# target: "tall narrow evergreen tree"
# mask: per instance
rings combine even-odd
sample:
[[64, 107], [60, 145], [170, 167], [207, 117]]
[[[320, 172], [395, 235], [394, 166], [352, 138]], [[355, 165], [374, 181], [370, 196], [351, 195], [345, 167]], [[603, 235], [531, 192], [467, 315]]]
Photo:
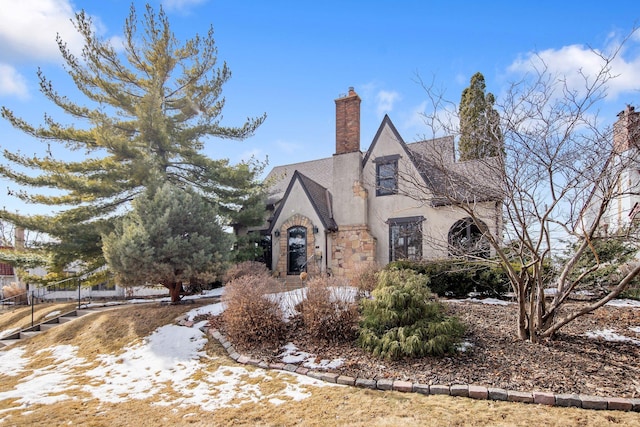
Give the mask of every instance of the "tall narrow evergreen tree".
[[[169, 21], [161, 7], [157, 13], [147, 4], [144, 19], [139, 19], [133, 5], [124, 26], [124, 52], [120, 53], [107, 41], [102, 40], [94, 33], [91, 19], [83, 11], [77, 14], [73, 23], [85, 42], [81, 58], [76, 57], [59, 37], [58, 44], [68, 72], [87, 103], [80, 104], [57, 92], [52, 83], [39, 71], [41, 92], [69, 118], [72, 124], [59, 123], [46, 113], [43, 126], [31, 125], [3, 106], [0, 114], [15, 127], [47, 144], [56, 143], [83, 154], [82, 160], [70, 160], [69, 156], [57, 158], [50, 154], [40, 157], [5, 151], [6, 162], [0, 165], [0, 175], [32, 190], [13, 193], [24, 201], [61, 208], [56, 214], [27, 216], [5, 210], [0, 212], [0, 217], [22, 227], [47, 233], [52, 239], [46, 246], [53, 256], [51, 269], [60, 271], [71, 262], [84, 261], [85, 270], [90, 270], [104, 263], [100, 236], [113, 230], [113, 221], [127, 204], [158, 178], [179, 187], [196, 189], [221, 216], [231, 219], [245, 206], [260, 201], [258, 176], [263, 166], [252, 161], [232, 166], [227, 159], [211, 159], [202, 153], [203, 146], [213, 138], [241, 140], [253, 134], [266, 117], [250, 118], [238, 128], [221, 125], [221, 114], [226, 101], [222, 96], [222, 85], [232, 76], [226, 64], [218, 65], [212, 27], [204, 38], [198, 35], [180, 44], [170, 29]], [[56, 189], [53, 195], [45, 189]]]
[[460, 138], [459, 143], [460, 161], [496, 156], [502, 151], [503, 138], [499, 122], [500, 118], [498, 112], [494, 109], [495, 97], [490, 93], [485, 94], [486, 88], [484, 76], [478, 72], [472, 76], [469, 87], [465, 88], [462, 94], [459, 108], [460, 128]]

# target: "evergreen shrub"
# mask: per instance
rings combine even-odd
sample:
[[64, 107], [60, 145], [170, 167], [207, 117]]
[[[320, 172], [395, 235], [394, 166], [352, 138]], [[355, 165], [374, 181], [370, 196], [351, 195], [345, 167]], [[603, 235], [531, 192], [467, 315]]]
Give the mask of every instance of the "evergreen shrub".
[[501, 268], [486, 262], [457, 259], [445, 259], [432, 261], [419, 261], [403, 260], [390, 263], [386, 269], [408, 269], [429, 277], [429, 286], [431, 291], [442, 297], [465, 298], [472, 292], [484, 297], [501, 297], [510, 290], [510, 283], [507, 273]]
[[372, 293], [373, 299], [362, 299], [360, 303], [362, 316], [358, 338], [358, 344], [375, 355], [389, 359], [398, 359], [404, 357], [421, 357], [429, 355], [438, 356], [454, 352], [464, 332], [464, 327], [457, 318], [446, 316], [444, 309], [428, 286], [429, 278], [409, 270], [385, 269], [378, 274], [378, 284]]

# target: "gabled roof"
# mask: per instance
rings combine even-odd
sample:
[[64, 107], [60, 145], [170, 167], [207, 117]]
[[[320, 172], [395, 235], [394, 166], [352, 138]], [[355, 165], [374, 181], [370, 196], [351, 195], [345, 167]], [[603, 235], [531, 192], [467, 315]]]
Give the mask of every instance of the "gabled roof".
[[270, 182], [267, 204], [273, 204], [282, 199], [295, 171], [298, 171], [327, 189], [331, 190], [333, 175], [333, 159], [330, 157], [316, 160], [279, 166], [274, 167], [265, 179], [265, 182]]
[[455, 149], [453, 136], [448, 136], [406, 144], [388, 116], [386, 114], [363, 160], [363, 168], [369, 160], [384, 128], [388, 126], [398, 144], [421, 176], [426, 186], [435, 196], [431, 202], [432, 206], [442, 206], [472, 200], [476, 202], [499, 200], [499, 193], [496, 188], [492, 172], [497, 165], [496, 159], [484, 159], [475, 161], [455, 162]]
[[363, 167], [365, 166], [370, 157], [373, 150], [376, 145], [385, 126], [388, 126], [395, 138], [408, 156], [410, 154], [406, 144], [400, 135], [387, 114], [386, 113], [374, 137], [372, 142], [363, 159], [362, 163]]
[[311, 204], [321, 221], [325, 230], [337, 230], [338, 226], [333, 217], [332, 204], [332, 198], [328, 189], [300, 172], [295, 170], [285, 192], [281, 202], [274, 213], [268, 232], [271, 233], [274, 224], [279, 216], [296, 181], [299, 182]]

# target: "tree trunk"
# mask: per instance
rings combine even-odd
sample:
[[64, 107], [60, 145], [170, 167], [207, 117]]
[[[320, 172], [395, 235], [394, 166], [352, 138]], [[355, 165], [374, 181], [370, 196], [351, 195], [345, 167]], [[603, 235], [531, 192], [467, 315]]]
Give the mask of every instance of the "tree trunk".
[[170, 282], [168, 283], [164, 283], [164, 286], [168, 288], [171, 300], [171, 303], [174, 304], [178, 303], [181, 299], [182, 283], [180, 282]]
[[518, 287], [518, 296], [517, 300], [518, 306], [518, 335], [519, 339], [523, 340], [527, 340], [529, 338], [529, 334], [527, 328], [526, 307], [526, 303], [524, 289], [523, 287]]

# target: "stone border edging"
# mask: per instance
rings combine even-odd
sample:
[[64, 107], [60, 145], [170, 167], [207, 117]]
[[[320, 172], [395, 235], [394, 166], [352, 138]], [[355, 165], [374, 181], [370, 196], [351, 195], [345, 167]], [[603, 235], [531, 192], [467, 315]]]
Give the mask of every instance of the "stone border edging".
[[597, 410], [611, 410], [640, 412], [640, 398], [628, 398], [606, 397], [572, 394], [556, 394], [549, 392], [526, 392], [507, 390], [499, 388], [489, 388], [478, 385], [455, 384], [450, 386], [446, 385], [431, 385], [415, 383], [400, 380], [355, 378], [334, 373], [312, 370], [296, 364], [270, 363], [248, 357], [237, 352], [231, 342], [215, 328], [208, 329], [203, 327], [203, 332], [207, 333], [218, 341], [228, 353], [229, 357], [240, 364], [251, 365], [265, 369], [272, 369], [295, 373], [330, 383], [384, 391], [389, 390], [404, 392], [412, 392], [427, 395], [445, 395], [475, 399], [539, 404], [551, 406], [568, 407]]

